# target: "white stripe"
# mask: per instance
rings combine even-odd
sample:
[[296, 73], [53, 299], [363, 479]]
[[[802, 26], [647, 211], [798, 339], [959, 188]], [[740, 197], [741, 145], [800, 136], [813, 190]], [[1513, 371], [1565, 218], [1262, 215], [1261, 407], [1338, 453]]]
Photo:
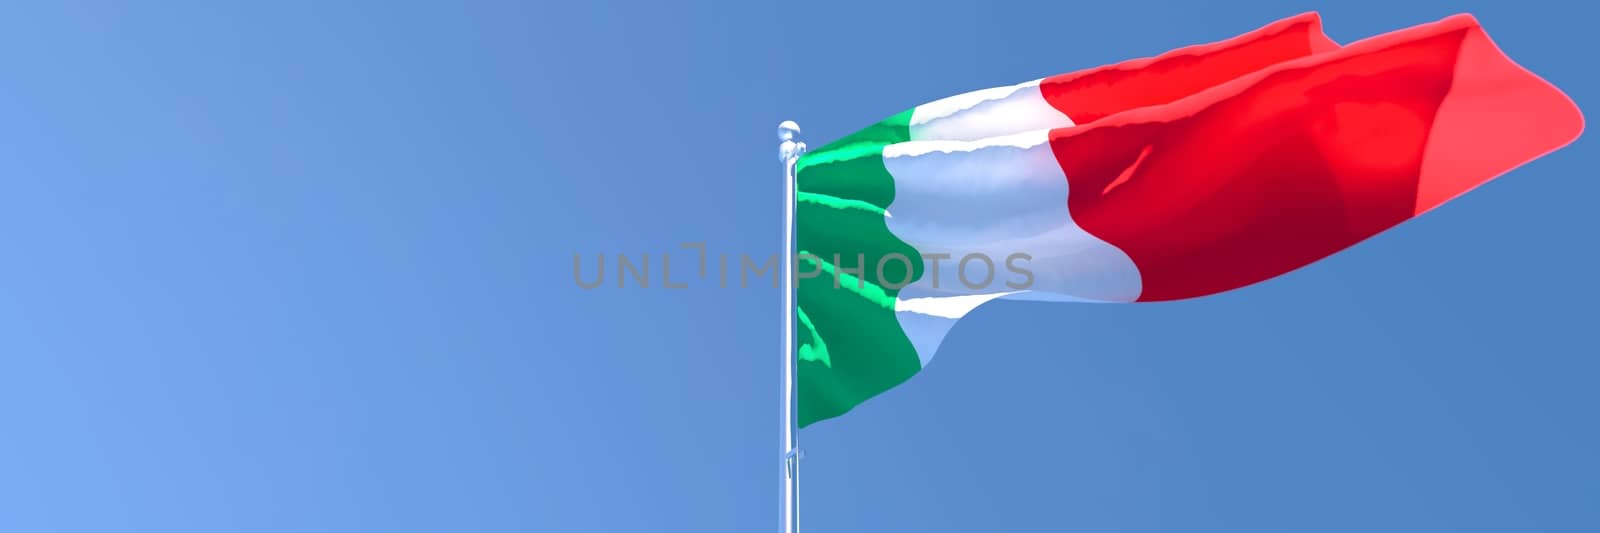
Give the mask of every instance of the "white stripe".
[[984, 89], [946, 98], [915, 107], [910, 122], [910, 139], [915, 140], [975, 140], [995, 136], [1040, 129], [1049, 129], [1074, 126], [1071, 119], [1051, 106], [1043, 97], [1040, 88], [1040, 79], [1016, 85]]
[[913, 313], [943, 318], [956, 319], [961, 318], [980, 305], [994, 299], [1018, 292], [1019, 291], [1009, 291], [984, 294], [975, 294], [956, 296], [913, 297], [908, 298], [903, 295], [897, 299], [895, 309], [897, 313]]
[[[895, 180], [894, 217], [885, 220], [891, 232], [924, 254], [949, 254], [945, 260], [925, 260], [924, 277], [899, 292], [896, 315], [925, 365], [954, 322], [982, 304], [997, 298], [1060, 301], [1124, 302], [1137, 300], [1143, 285], [1136, 266], [1122, 250], [1084, 231], [1073, 221], [1067, 207], [1069, 186], [1048, 143], [1049, 131], [1042, 130], [972, 141], [913, 141], [884, 147], [884, 164]], [[1026, 278], [1008, 269], [1007, 259], [1024, 253], [1032, 259], [1017, 258], [1011, 266], [1032, 272], [1034, 279], [1030, 286], [1018, 287]], [[990, 260], [970, 259], [963, 273], [960, 261], [971, 254]]]

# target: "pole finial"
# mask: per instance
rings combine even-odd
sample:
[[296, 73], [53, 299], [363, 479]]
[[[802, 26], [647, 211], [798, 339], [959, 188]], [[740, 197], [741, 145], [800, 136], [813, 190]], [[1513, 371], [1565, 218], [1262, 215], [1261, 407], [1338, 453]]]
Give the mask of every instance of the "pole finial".
[[780, 141], [784, 141], [793, 140], [800, 132], [800, 128], [795, 121], [785, 120], [778, 125], [778, 133]]
[[780, 141], [780, 160], [785, 163], [791, 163], [806, 151], [806, 144], [797, 140], [801, 129], [795, 121], [785, 120], [778, 125], [778, 137]]

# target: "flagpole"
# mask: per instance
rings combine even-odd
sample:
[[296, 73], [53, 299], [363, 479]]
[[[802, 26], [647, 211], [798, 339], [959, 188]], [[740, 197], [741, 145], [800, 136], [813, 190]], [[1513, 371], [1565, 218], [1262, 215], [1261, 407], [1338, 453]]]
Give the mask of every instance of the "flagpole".
[[795, 290], [793, 277], [795, 266], [793, 262], [796, 182], [796, 169], [798, 158], [806, 151], [806, 145], [798, 140], [799, 127], [794, 121], [785, 121], [779, 124], [780, 158], [784, 165], [785, 180], [784, 233], [779, 274], [782, 278], [783, 332], [783, 343], [781, 352], [783, 376], [781, 405], [782, 409], [781, 481], [782, 485], [782, 533], [799, 533], [799, 466], [800, 458], [794, 406], [795, 396], [795, 374], [794, 339], [795, 309], [794, 300]]

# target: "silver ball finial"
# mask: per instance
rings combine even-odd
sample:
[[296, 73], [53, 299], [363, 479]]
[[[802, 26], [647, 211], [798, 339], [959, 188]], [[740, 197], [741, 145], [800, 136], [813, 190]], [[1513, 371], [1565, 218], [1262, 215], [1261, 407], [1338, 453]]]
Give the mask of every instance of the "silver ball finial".
[[797, 140], [800, 130], [798, 124], [793, 121], [786, 120], [780, 123], [778, 127], [778, 137], [780, 141], [780, 160], [788, 162], [798, 157], [806, 151], [806, 144]]

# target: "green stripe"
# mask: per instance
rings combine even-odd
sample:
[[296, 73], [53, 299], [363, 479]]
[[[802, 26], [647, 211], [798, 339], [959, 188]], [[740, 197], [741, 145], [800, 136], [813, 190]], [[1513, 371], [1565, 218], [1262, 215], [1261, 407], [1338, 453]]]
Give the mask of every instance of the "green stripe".
[[807, 192], [862, 201], [883, 209], [893, 200], [893, 182], [882, 163], [882, 149], [884, 145], [910, 141], [909, 124], [912, 113], [908, 110], [834, 142], [802, 157], [797, 165], [798, 190]]
[[[921, 277], [923, 268], [917, 251], [888, 232], [884, 211], [894, 198], [894, 182], [882, 161], [883, 146], [909, 140], [910, 110], [892, 117], [803, 156], [797, 166], [796, 240], [799, 250], [814, 257], [802, 257], [796, 266], [802, 274], [817, 273], [797, 282], [799, 328], [797, 351], [798, 414], [800, 427], [843, 414], [864, 401], [904, 381], [921, 369], [920, 359], [898, 323], [893, 308], [898, 289]], [[911, 270], [894, 256], [910, 258]], [[881, 280], [876, 270], [881, 261], [884, 267]]]
[[[847, 268], [842, 271], [833, 263], [801, 249], [797, 254], [801, 262], [814, 264], [818, 267], [815, 271], [819, 276], [832, 280], [841, 289], [854, 293], [854, 296], [864, 299], [885, 309], [893, 311], [895, 306], [895, 298], [889, 295], [883, 287], [865, 278], [852, 274], [850, 270], [860, 270], [863, 274], [867, 273], [865, 267]], [[865, 265], [869, 262], [862, 260], [860, 265]], [[862, 253], [857, 259], [867, 257]], [[837, 262], [841, 256], [834, 256]], [[876, 268], [875, 262], [872, 268]]]
[[817, 332], [813, 324], [803, 309], [797, 309], [797, 318], [801, 327], [797, 359], [801, 361], [814, 361], [831, 368], [831, 361], [826, 344]]
[[860, 210], [878, 216], [885, 216], [885, 210], [867, 202], [836, 197], [817, 193], [798, 192], [796, 201], [804, 203], [812, 203], [836, 209], [851, 209]]

